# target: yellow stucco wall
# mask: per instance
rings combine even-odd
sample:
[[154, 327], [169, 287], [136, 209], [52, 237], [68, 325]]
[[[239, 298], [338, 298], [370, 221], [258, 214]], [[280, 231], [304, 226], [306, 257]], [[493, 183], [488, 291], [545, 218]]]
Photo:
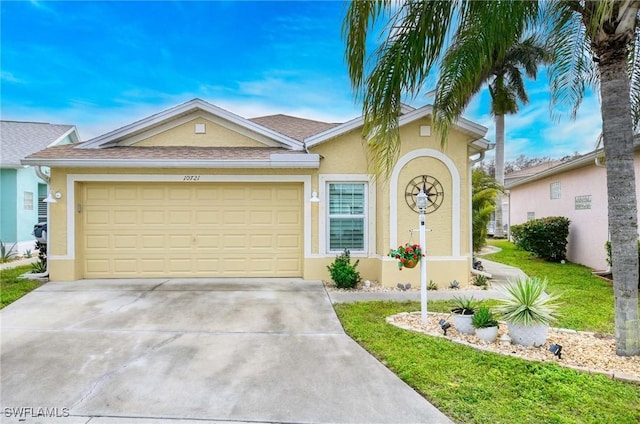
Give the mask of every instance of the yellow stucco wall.
[[[272, 141], [268, 141], [265, 137], [252, 133], [235, 125], [229, 124], [229, 127], [222, 126], [221, 124], [202, 117], [194, 117], [191, 120], [157, 134], [152, 131], [147, 134], [142, 134], [143, 139], [135, 143], [134, 146], [190, 146], [213, 147], [265, 147], [265, 141], [272, 145], [276, 145]], [[206, 132], [202, 134], [195, 132], [195, 124], [201, 124], [205, 125]]]
[[[456, 166], [460, 179], [460, 257], [452, 257], [451, 214], [453, 203], [451, 196], [453, 180], [445, 164], [435, 157], [416, 157], [400, 169], [396, 186], [397, 216], [397, 239], [399, 243], [409, 241], [409, 229], [418, 229], [418, 215], [407, 207], [404, 197], [405, 186], [410, 179], [423, 173], [435, 176], [445, 188], [445, 200], [435, 213], [427, 215], [427, 227], [433, 230], [427, 235], [428, 267], [428, 278], [444, 287], [453, 279], [466, 282], [469, 277], [470, 259], [469, 233], [468, 144], [472, 137], [451, 130], [448, 144], [443, 152], [436, 134], [426, 137], [419, 136], [420, 126], [431, 124], [427, 117], [401, 127], [402, 144], [400, 158], [418, 149], [426, 149], [445, 153]], [[321, 154], [320, 169], [202, 169], [52, 168], [51, 187], [64, 193], [67, 189], [67, 175], [72, 174], [143, 174], [172, 175], [307, 175], [311, 178], [311, 191], [319, 191], [320, 176], [327, 174], [367, 174], [367, 159], [358, 129], [340, 137], [311, 148], [311, 153]], [[376, 243], [371, 255], [353, 255], [354, 259], [360, 259], [359, 270], [363, 278], [378, 281], [388, 286], [394, 286], [399, 282], [410, 282], [416, 287], [419, 283], [419, 269], [398, 271], [396, 262], [386, 255], [391, 247], [390, 200], [390, 180], [378, 179], [375, 184]], [[51, 205], [50, 228], [52, 258], [50, 262], [51, 278], [56, 281], [82, 278], [83, 271], [78, 260], [65, 259], [69, 254], [66, 243], [67, 227], [67, 213], [78, 213], [68, 209], [64, 200]], [[320, 204], [310, 203], [311, 254], [304, 259], [304, 279], [328, 279], [327, 266], [334, 260], [336, 253], [320, 254], [320, 222], [326, 218], [320, 216]], [[195, 119], [139, 142], [138, 145], [165, 145], [201, 142], [193, 132], [194, 125], [200, 118]], [[206, 120], [207, 126], [206, 145], [217, 146], [226, 143], [236, 146], [256, 145], [254, 140]], [[80, 251], [80, 239], [77, 234], [82, 230], [76, 220], [76, 253]], [[77, 183], [75, 189], [77, 197], [83, 183]], [[417, 243], [419, 238], [416, 232], [412, 240]]]

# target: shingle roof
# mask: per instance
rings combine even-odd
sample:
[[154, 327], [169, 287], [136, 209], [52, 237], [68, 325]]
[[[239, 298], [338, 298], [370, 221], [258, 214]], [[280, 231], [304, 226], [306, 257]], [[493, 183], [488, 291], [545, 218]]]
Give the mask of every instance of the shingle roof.
[[278, 132], [299, 141], [339, 125], [338, 123], [329, 123], [279, 114], [266, 116], [253, 118], [249, 120], [262, 126]]
[[59, 145], [50, 147], [30, 155], [25, 159], [34, 160], [61, 159], [70, 160], [129, 160], [133, 161], [194, 160], [230, 160], [268, 160], [271, 154], [305, 154], [301, 151], [297, 152], [282, 148], [256, 147], [211, 147], [177, 146], [146, 146], [142, 147], [130, 146], [122, 146], [97, 149], [88, 149], [74, 148], [79, 145]]
[[0, 164], [7, 167], [20, 166], [20, 160], [33, 153], [45, 148], [62, 137], [65, 133], [74, 128], [72, 125], [61, 125], [45, 123], [10, 121], [0, 121]]

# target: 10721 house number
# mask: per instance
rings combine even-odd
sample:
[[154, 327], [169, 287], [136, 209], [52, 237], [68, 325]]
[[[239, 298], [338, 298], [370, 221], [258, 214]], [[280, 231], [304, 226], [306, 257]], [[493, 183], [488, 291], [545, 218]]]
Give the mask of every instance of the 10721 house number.
[[199, 181], [200, 179], [200, 175], [185, 175], [183, 179], [183, 181]]

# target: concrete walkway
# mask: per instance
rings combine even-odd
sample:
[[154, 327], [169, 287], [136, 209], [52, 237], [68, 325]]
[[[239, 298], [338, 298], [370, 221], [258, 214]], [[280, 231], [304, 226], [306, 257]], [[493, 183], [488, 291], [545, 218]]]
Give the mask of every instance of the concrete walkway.
[[[2, 423], [102, 424], [303, 423], [452, 423], [449, 419], [345, 334], [321, 282], [294, 279], [226, 280], [200, 279], [147, 279], [143, 280], [85, 280], [65, 283], [49, 282], [0, 311], [1, 333], [0, 346]], [[46, 408], [60, 418], [38, 418], [36, 408]]]
[[[479, 300], [501, 298], [505, 296], [499, 288], [509, 281], [514, 281], [522, 278], [526, 278], [526, 274], [518, 268], [491, 261], [481, 258], [484, 270], [492, 275], [490, 282], [491, 288], [487, 290], [434, 290], [427, 293], [428, 300], [445, 300], [463, 296], [468, 297], [472, 296]], [[420, 301], [420, 291], [418, 286], [418, 290], [401, 291], [397, 290], [383, 292], [347, 291], [328, 291], [332, 303], [346, 303], [372, 301], [376, 300], [393, 301]]]

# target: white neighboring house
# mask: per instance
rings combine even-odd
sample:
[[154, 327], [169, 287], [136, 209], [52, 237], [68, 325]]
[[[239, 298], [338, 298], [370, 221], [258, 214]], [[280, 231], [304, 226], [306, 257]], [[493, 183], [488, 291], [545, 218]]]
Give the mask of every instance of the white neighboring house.
[[[570, 160], [565, 161], [519, 178], [513, 178], [504, 184], [509, 193], [509, 220], [512, 225], [521, 224], [528, 220], [552, 216], [564, 216], [571, 220], [567, 250], [568, 261], [585, 265], [596, 270], [607, 270], [605, 243], [608, 239], [608, 203], [606, 181], [606, 170], [598, 159], [602, 159], [602, 150], [600, 149]], [[635, 162], [636, 190], [640, 192], [638, 185], [638, 176], [640, 172], [640, 153], [636, 144]]]

